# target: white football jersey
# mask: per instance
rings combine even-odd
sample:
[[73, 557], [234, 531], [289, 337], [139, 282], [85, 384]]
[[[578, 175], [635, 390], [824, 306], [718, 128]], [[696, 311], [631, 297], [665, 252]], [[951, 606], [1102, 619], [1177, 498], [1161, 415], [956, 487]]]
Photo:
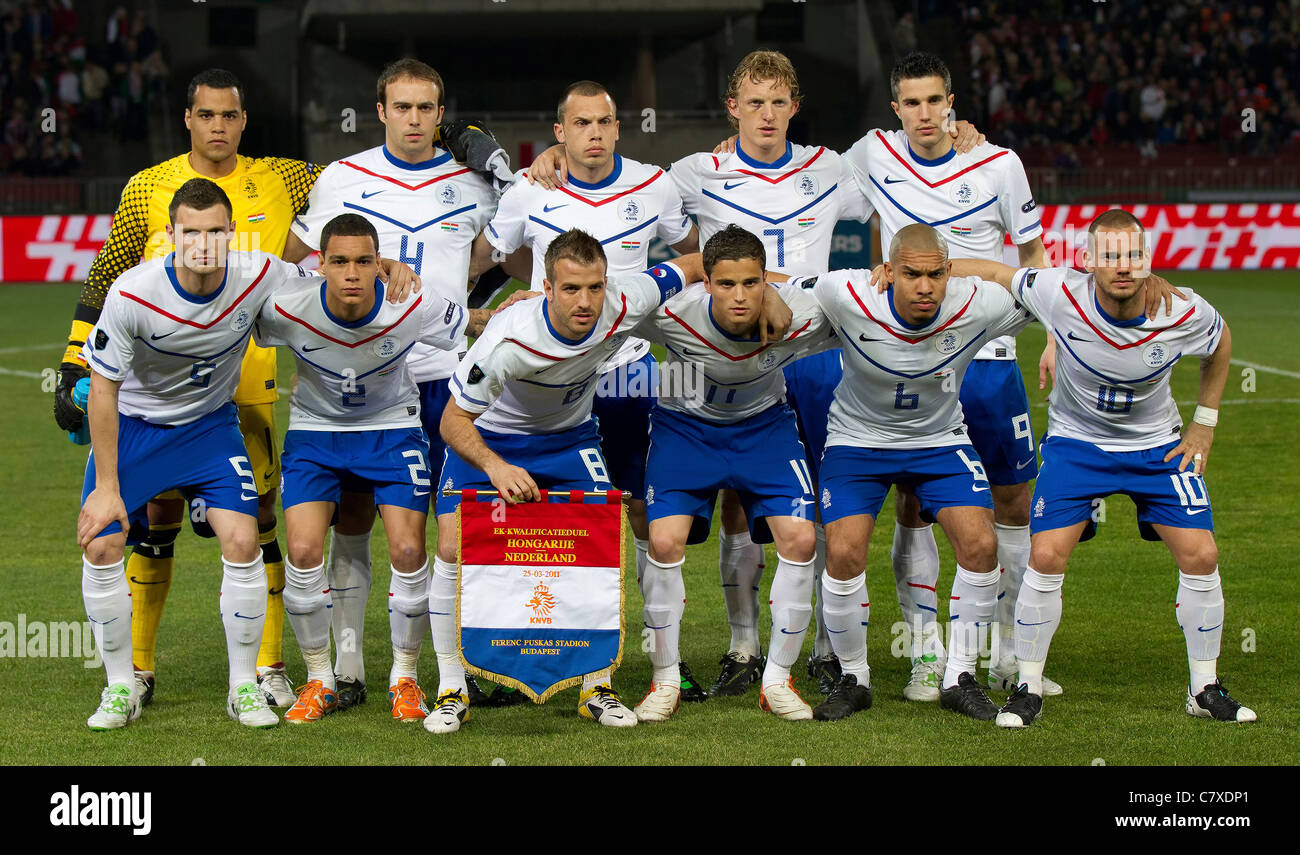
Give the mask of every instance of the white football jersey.
[[[947, 155], [929, 161], [914, 154], [902, 129], [887, 131], [876, 129], [863, 136], [844, 156], [859, 189], [880, 215], [882, 249], [886, 254], [895, 232], [907, 225], [924, 222], [940, 231], [949, 243], [951, 257], [1003, 260], [1004, 234], [1019, 246], [1042, 235], [1041, 215], [1032, 196], [1023, 165], [1017, 155], [1009, 149], [986, 143], [963, 155], [951, 148]], [[976, 359], [1016, 359], [1015, 338], [1004, 337], [984, 345]]]
[[266, 303], [256, 323], [257, 341], [264, 346], [287, 346], [295, 356], [298, 378], [291, 400], [289, 429], [340, 432], [421, 426], [419, 393], [405, 363], [417, 342], [446, 352], [463, 340], [468, 310], [426, 288], [397, 304], [386, 301], [384, 286], [375, 280], [375, 304], [371, 312], [356, 321], [345, 321], [332, 314], [326, 304], [327, 282], [278, 294]]
[[798, 288], [786, 286], [778, 290], [794, 315], [786, 338], [763, 346], [757, 336], [740, 339], [722, 330], [712, 315], [712, 298], [703, 287], [692, 288], [672, 298], [638, 326], [637, 333], [666, 347], [667, 358], [660, 366], [660, 406], [714, 423], [735, 423], [785, 401], [784, 366], [803, 356], [841, 346], [838, 338], [815, 299]]
[[[291, 229], [309, 246], [319, 250], [319, 232], [328, 221], [341, 213], [357, 213], [367, 218], [378, 230], [380, 255], [406, 263], [420, 276], [425, 289], [465, 307], [472, 242], [496, 212], [497, 196], [488, 179], [455, 161], [449, 152], [436, 147], [433, 159], [414, 165], [393, 157], [383, 145], [334, 162], [325, 168], [312, 188], [307, 209], [295, 218]], [[453, 350], [440, 350], [418, 343], [406, 361], [417, 383], [450, 377], [468, 343], [461, 340]]]
[[972, 277], [948, 279], [945, 297], [935, 318], [918, 328], [904, 322], [894, 309], [892, 289], [882, 294], [870, 285], [870, 270], [842, 270], [793, 280], [791, 285], [812, 290], [842, 340], [844, 376], [836, 389], [829, 416], [827, 444], [871, 448], [927, 448], [970, 443], [958, 394], [966, 369], [981, 346], [993, 337], [1017, 333], [1031, 318], [1001, 286]]
[[1143, 315], [1129, 321], [1117, 321], [1106, 314], [1097, 303], [1093, 275], [1068, 268], [1020, 269], [1013, 280], [1018, 300], [1046, 326], [1058, 344], [1056, 383], [1050, 397], [1047, 435], [1083, 440], [1110, 452], [1140, 450], [1162, 446], [1180, 436], [1182, 420], [1168, 384], [1172, 367], [1183, 356], [1207, 358], [1217, 349], [1224, 326], [1218, 312], [1203, 298], [1180, 286], [1187, 299], [1175, 299], [1171, 312], [1161, 311], [1153, 321]]
[[451, 379], [451, 392], [457, 404], [466, 411], [481, 414], [475, 423], [483, 430], [509, 434], [545, 434], [568, 430], [589, 419], [602, 365], [621, 347], [634, 327], [683, 286], [681, 270], [672, 264], [662, 264], [642, 273], [608, 278], [602, 312], [595, 326], [581, 341], [562, 338], [549, 323], [546, 298], [535, 298], [514, 305], [492, 318]]
[[155, 424], [182, 425], [203, 417], [232, 400], [238, 380], [245, 347], [258, 314], [276, 289], [311, 279], [301, 268], [262, 252], [228, 252], [225, 278], [215, 293], [199, 298], [183, 290], [175, 277], [174, 254], [144, 262], [121, 274], [110, 289], [98, 321], [81, 351], [91, 368], [109, 379], [122, 382], [118, 402], [119, 412]]
[[828, 267], [833, 231], [838, 219], [867, 221], [872, 213], [866, 197], [856, 191], [851, 173], [839, 154], [827, 148], [788, 144], [784, 155], [772, 164], [752, 159], [738, 148], [731, 154], [695, 153], [673, 163], [669, 173], [689, 212], [698, 219], [700, 247], [714, 234], [733, 222], [761, 238], [766, 249], [766, 269], [793, 274], [824, 270]]
[[[575, 227], [599, 239], [607, 257], [607, 277], [643, 272], [648, 266], [647, 258], [649, 243], [656, 235], [671, 245], [684, 239], [692, 228], [676, 189], [661, 168], [622, 157], [615, 153], [613, 171], [599, 183], [586, 183], [571, 177], [557, 191], [549, 191], [520, 177], [502, 196], [497, 212], [488, 225], [487, 238], [498, 251], [508, 254], [526, 245], [531, 249], [533, 261], [531, 289], [541, 291], [545, 274], [544, 255], [553, 238]], [[643, 357], [649, 350], [644, 341], [633, 338], [601, 371], [608, 371]]]

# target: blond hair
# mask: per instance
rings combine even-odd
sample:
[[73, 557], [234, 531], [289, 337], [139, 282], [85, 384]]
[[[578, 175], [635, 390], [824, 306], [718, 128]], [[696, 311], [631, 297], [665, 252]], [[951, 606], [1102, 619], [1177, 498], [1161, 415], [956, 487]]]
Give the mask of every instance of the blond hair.
[[[736, 67], [731, 76], [725, 98], [723, 103], [738, 99], [739, 88], [747, 78], [755, 82], [770, 82], [777, 86], [787, 86], [790, 90], [792, 103], [799, 104], [802, 99], [797, 76], [793, 64], [782, 52], [768, 50], [756, 50], [745, 56]], [[729, 120], [734, 129], [739, 127], [737, 119], [728, 113]]]

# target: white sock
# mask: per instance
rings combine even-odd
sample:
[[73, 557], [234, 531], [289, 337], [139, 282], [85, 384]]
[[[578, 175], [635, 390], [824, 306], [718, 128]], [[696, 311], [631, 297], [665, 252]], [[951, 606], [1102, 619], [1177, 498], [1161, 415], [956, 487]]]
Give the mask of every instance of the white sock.
[[336, 657], [334, 673], [364, 681], [365, 671], [362, 657], [365, 611], [371, 584], [370, 547], [370, 533], [352, 535], [340, 534], [335, 527], [331, 532], [330, 548], [326, 566], [326, 573], [332, 601], [331, 619]]
[[681, 620], [684, 612], [685, 590], [682, 573], [683, 559], [673, 563], [661, 563], [648, 556], [641, 586], [644, 599], [643, 619], [645, 625], [652, 633], [649, 655], [654, 670], [653, 679], [657, 685], [680, 686], [679, 651]]
[[996, 647], [991, 658], [995, 668], [1001, 662], [1014, 664], [1014, 645], [1015, 605], [1029, 559], [1031, 543], [1029, 526], [1011, 526], [995, 523], [998, 559], [1002, 572], [999, 582], [999, 590], [994, 619], [997, 629], [994, 643]]
[[896, 523], [891, 558], [900, 609], [911, 639], [911, 658], [916, 659], [929, 653], [942, 658], [944, 651], [937, 621], [937, 584], [939, 573], [939, 556], [932, 525], [910, 528]]
[[405, 677], [416, 678], [418, 659], [422, 642], [429, 629], [429, 567], [427, 560], [418, 570], [403, 574], [390, 565], [389, 613], [390, 638], [393, 649], [393, 662], [389, 677], [389, 686], [395, 686], [398, 680]]
[[1063, 574], [1040, 574], [1030, 566], [1026, 571], [1016, 605], [1016, 654], [1018, 661], [1018, 682], [1028, 684], [1029, 692], [1042, 696], [1042, 674], [1051, 640], [1061, 620]]
[[758, 592], [765, 561], [762, 547], [754, 543], [747, 531], [735, 534], [719, 533], [719, 569], [731, 632], [730, 650], [752, 657], [760, 655], [761, 651], [757, 627], [758, 609]]
[[219, 605], [226, 636], [229, 664], [229, 685], [232, 690], [243, 684], [256, 681], [256, 661], [261, 643], [267, 609], [267, 580], [263, 558], [260, 551], [252, 562], [241, 564], [231, 562], [223, 557], [223, 574]]
[[456, 624], [457, 566], [435, 557], [433, 563], [433, 573], [428, 601], [429, 621], [439, 672], [438, 696], [449, 690], [466, 691], [465, 671], [460, 659]]
[[[123, 684], [134, 691], [131, 630], [132, 608], [129, 587], [124, 569], [124, 559], [110, 565], [99, 566], [91, 564], [83, 555], [82, 589], [84, 606], [91, 625], [96, 646], [104, 663], [108, 685]], [[20, 639], [18, 643], [25, 643], [25, 639]]]
[[830, 633], [833, 649], [840, 662], [844, 674], [854, 674], [861, 686], [870, 686], [870, 671], [867, 661], [867, 650], [866, 639], [870, 612], [864, 572], [852, 579], [843, 581], [835, 579], [828, 573], [822, 577], [822, 592], [825, 604], [824, 611], [827, 628]]
[[818, 657], [823, 657], [833, 653], [829, 634], [826, 630], [823, 612], [823, 597], [821, 593], [821, 580], [826, 568], [826, 540], [824, 526], [820, 523], [814, 523], [816, 534], [816, 546], [813, 564], [813, 590], [814, 604], [813, 619], [815, 623], [815, 633], [813, 653]]
[[635, 560], [636, 577], [638, 585], [641, 585], [641, 580], [645, 572], [648, 555], [648, 540], [645, 540], [633, 537]]
[[612, 679], [610, 669], [605, 669], [600, 671], [585, 675], [583, 678], [582, 691], [586, 692], [598, 686], [612, 686]]
[[768, 657], [762, 679], [763, 686], [787, 683], [790, 677], [790, 669], [799, 658], [812, 612], [811, 601], [813, 593], [813, 560], [802, 562], [791, 561], [777, 553], [778, 561], [771, 588], [769, 602], [772, 622]]
[[286, 560], [285, 574], [284, 606], [308, 669], [307, 681], [319, 680], [328, 688], [334, 687], [334, 674], [329, 661], [329, 638], [332, 604], [325, 576], [324, 564], [311, 568], [299, 568]]
[[969, 570], [958, 565], [953, 583], [950, 607], [950, 618], [952, 632], [943, 682], [943, 688], [955, 687], [960, 673], [967, 672], [974, 678], [980, 650], [980, 636], [991, 624], [995, 609], [997, 586], [1000, 574], [998, 569], [982, 573]]
[[1190, 677], [1189, 687], [1193, 695], [1199, 694], [1207, 686], [1217, 681], [1217, 661], [1220, 651], [1225, 609], [1219, 572], [1217, 566], [1211, 574], [1193, 575], [1180, 571], [1176, 607], [1176, 616], [1186, 640]]

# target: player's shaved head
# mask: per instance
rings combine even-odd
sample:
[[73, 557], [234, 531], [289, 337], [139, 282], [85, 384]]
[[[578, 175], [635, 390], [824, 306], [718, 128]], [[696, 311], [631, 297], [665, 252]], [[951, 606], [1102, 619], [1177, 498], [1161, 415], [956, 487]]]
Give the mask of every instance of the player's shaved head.
[[557, 261], [568, 259], [579, 265], [586, 267], [599, 263], [604, 267], [607, 263], [604, 251], [599, 241], [586, 232], [579, 229], [570, 229], [554, 239], [547, 248], [544, 258], [546, 277], [554, 282]]
[[945, 63], [932, 53], [916, 52], [905, 57], [893, 67], [890, 77], [892, 100], [896, 102], [900, 100], [900, 84], [902, 80], [938, 77], [943, 81], [944, 96], [951, 94], [951, 74]]
[[435, 86], [437, 99], [436, 106], [440, 108], [444, 105], [445, 93], [443, 80], [438, 72], [426, 63], [413, 58], [403, 58], [392, 63], [383, 69], [377, 81], [377, 103], [387, 105], [387, 85], [394, 80], [404, 78], [428, 81]]
[[766, 263], [765, 249], [761, 240], [752, 233], [737, 225], [732, 223], [709, 238], [702, 249], [702, 261], [706, 276], [711, 276], [714, 268], [719, 261], [736, 261], [754, 259], [758, 261], [760, 269], [764, 268]]
[[[796, 72], [791, 61], [782, 52], [767, 50], [755, 50], [745, 56], [732, 72], [723, 104], [739, 99], [739, 89], [746, 79], [759, 83], [768, 82], [777, 87], [784, 86], [789, 88], [791, 102], [796, 105], [801, 103], [802, 97]], [[738, 120], [733, 116], [729, 116], [733, 128], [738, 128]]]
[[330, 239], [335, 236], [346, 237], [369, 237], [373, 244], [374, 250], [377, 254], [379, 241], [377, 231], [373, 224], [363, 216], [353, 213], [345, 213], [332, 218], [322, 229], [320, 237], [320, 249], [322, 256], [326, 255]]
[[182, 205], [197, 211], [206, 210], [219, 204], [225, 208], [227, 221], [233, 219], [233, 207], [229, 198], [219, 185], [209, 179], [198, 177], [186, 181], [174, 194], [168, 208], [169, 221], [176, 226], [177, 211]]
[[212, 68], [200, 72], [191, 79], [187, 88], [186, 101], [186, 109], [193, 109], [199, 87], [205, 87], [213, 89], [234, 89], [238, 97], [241, 110], [245, 108], [244, 101], [244, 91], [237, 78], [234, 74], [224, 69]]
[[616, 112], [616, 103], [604, 85], [590, 80], [582, 80], [570, 84], [563, 93], [557, 105], [557, 123], [564, 125], [566, 110], [570, 96], [587, 97], [606, 96], [609, 100], [612, 112]]
[[889, 247], [889, 259], [892, 265], [898, 265], [902, 252], [909, 252], [926, 254], [937, 253], [941, 256], [942, 261], [947, 262], [949, 255], [948, 242], [937, 230], [926, 224], [916, 223], [904, 227], [894, 234]]
[[1096, 217], [1090, 225], [1088, 231], [1090, 248], [1095, 252], [1097, 248], [1097, 235], [1100, 230], [1129, 231], [1136, 230], [1139, 234], [1144, 235], [1145, 230], [1139, 218], [1130, 212], [1119, 208], [1115, 208], [1106, 211]]

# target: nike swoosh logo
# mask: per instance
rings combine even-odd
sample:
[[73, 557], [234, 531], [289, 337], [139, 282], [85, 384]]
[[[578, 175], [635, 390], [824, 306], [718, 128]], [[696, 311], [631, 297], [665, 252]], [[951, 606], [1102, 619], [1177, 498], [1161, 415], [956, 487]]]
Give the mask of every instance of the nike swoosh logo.
[[544, 205], [543, 210], [544, 213], [548, 213], [563, 207], [567, 207], [568, 203], [563, 203], [558, 205], [552, 206]]
[[1198, 631], [1203, 632], [1208, 632], [1216, 630], [1221, 628], [1222, 624], [1221, 624], [1208, 628], [1202, 627], [1198, 627]]
[[887, 177], [883, 179], [885, 184], [890, 184], [904, 182], [908, 179], [904, 178], [895, 178]]
[[859, 340], [863, 342], [871, 342], [880, 341], [880, 339], [870, 338], [866, 337], [864, 334], [860, 334]]
[[1027, 623], [1018, 619], [1016, 620], [1017, 624], [1023, 626], [1034, 626], [1043, 625], [1051, 622], [1050, 619], [1046, 621]]
[[280, 594], [286, 589], [283, 585], [280, 589], [268, 589], [268, 595], [272, 596]]
[[263, 481], [270, 481], [275, 473], [271, 471], [264, 472]]
[[808, 505], [813, 503], [811, 500], [801, 499], [799, 501], [798, 499], [799, 505]]
[[794, 631], [790, 631], [783, 628], [779, 631], [783, 634], [795, 635], [800, 634], [807, 630]]
[[140, 580], [133, 576], [130, 577], [130, 582], [141, 585], [150, 585], [163, 584], [169, 580], [152, 581], [152, 582]]
[[110, 624], [118, 619], [117, 617], [112, 618], [107, 621], [100, 621], [93, 618], [88, 615], [90, 622], [102, 625], [106, 625]]
[[1202, 508], [1195, 510], [1189, 509], [1185, 509], [1186, 514], [1190, 516], [1205, 512], [1209, 508]]
[[683, 348], [683, 355], [690, 356], [700, 356], [704, 355], [703, 353], [690, 350], [690, 349]]
[[1092, 340], [1088, 339], [1080, 338], [1074, 335], [1073, 331], [1067, 331], [1067, 338], [1074, 341], [1083, 342], [1088, 342]]
[[747, 179], [733, 183], [729, 182], [724, 182], [724, 190], [728, 190], [733, 189], [747, 183]]
[[337, 587], [331, 586], [331, 592], [336, 593], [345, 591], [358, 590], [361, 586], [343, 587]]
[[302, 350], [304, 353], [317, 351], [324, 348], [328, 345], [321, 345], [323, 346], [311, 347], [303, 346]]
[[424, 496], [430, 494], [430, 490], [414, 490], [413, 493], [416, 496]]
[[827, 633], [838, 634], [846, 632], [848, 630], [834, 630], [827, 627]]
[[368, 193], [364, 192], [360, 195], [363, 200], [379, 194], [385, 192], [385, 190], [381, 190]]
[[1020, 470], [1026, 467], [1031, 464], [1035, 459], [1031, 458], [1023, 462], [1018, 462], [1015, 469]]
[[972, 489], [973, 492], [979, 492], [988, 491], [989, 487], [977, 487], [973, 486]]
[[160, 334], [151, 334], [149, 339], [156, 341], [174, 334], [177, 331], [173, 331], [168, 333], [159, 335]]
[[254, 620], [261, 617], [265, 617], [265, 612], [263, 615], [251, 616], [242, 615], [237, 610], [234, 614], [235, 617], [250, 620]]

